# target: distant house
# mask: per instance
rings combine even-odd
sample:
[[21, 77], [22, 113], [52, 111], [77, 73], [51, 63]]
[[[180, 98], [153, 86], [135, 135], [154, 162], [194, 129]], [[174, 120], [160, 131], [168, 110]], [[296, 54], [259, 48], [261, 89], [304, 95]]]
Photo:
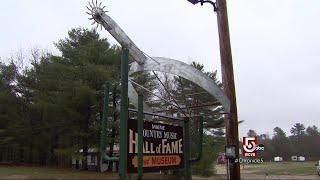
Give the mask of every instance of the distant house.
[[298, 159], [299, 162], [304, 162], [306, 160], [304, 156], [299, 156]]
[[291, 156], [291, 160], [294, 161], [298, 161], [298, 156]]
[[[96, 148], [89, 148], [88, 151], [87, 157], [83, 157], [82, 154], [83, 153], [83, 149], [80, 149], [79, 152], [81, 155], [79, 156], [74, 156], [72, 159], [72, 168], [77, 169], [82, 169], [84, 168], [83, 164], [84, 160], [84, 158], [86, 158], [87, 162], [87, 166], [88, 170], [100, 172], [101, 161], [100, 160], [100, 153], [98, 149]], [[118, 164], [115, 162], [104, 164], [104, 168], [106, 166], [107, 167], [102, 169], [107, 169], [109, 165], [110, 167], [111, 165], [112, 170], [115, 171], [119, 168], [117, 168]], [[119, 147], [118, 145], [114, 145], [113, 150], [113, 156], [119, 157]], [[110, 151], [108, 146], [106, 149], [106, 154], [108, 155]]]
[[304, 156], [291, 156], [291, 160], [294, 161], [304, 162], [306, 160]]
[[279, 162], [283, 161], [283, 158], [278, 156], [276, 157], [274, 157], [274, 162]]

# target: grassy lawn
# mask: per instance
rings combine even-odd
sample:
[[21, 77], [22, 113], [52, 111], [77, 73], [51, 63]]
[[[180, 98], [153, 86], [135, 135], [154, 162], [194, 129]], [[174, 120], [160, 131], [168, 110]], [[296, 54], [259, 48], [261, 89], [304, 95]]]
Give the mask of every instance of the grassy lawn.
[[106, 174], [94, 172], [86, 171], [81, 171], [69, 169], [55, 168], [43, 167], [21, 166], [0, 166], [0, 179], [106, 179], [107, 176], [115, 176], [112, 174]]
[[261, 164], [255, 164], [245, 165], [244, 169], [242, 171], [245, 173], [252, 173], [263, 174], [267, 173], [270, 175], [314, 175], [316, 172], [315, 167], [315, 163], [317, 162], [265, 162]]
[[[10, 166], [0, 165], [0, 179], [37, 179], [55, 179], [59, 180], [64, 179], [80, 179], [84, 180], [91, 179], [89, 180], [104, 179], [119, 179], [118, 173], [101, 173], [90, 171], [82, 171], [64, 168], [43, 167], [29, 166]], [[142, 175], [144, 179], [178, 179], [177, 177], [170, 175], [165, 175], [157, 173], [146, 173]], [[136, 179], [136, 174], [132, 174], [129, 178], [132, 179]]]

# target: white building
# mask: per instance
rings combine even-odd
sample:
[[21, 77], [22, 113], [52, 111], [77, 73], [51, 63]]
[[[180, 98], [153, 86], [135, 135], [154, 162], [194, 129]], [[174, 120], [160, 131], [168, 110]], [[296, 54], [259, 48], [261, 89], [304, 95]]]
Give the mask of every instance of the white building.
[[274, 162], [279, 162], [283, 161], [283, 158], [278, 156], [276, 157], [274, 157]]

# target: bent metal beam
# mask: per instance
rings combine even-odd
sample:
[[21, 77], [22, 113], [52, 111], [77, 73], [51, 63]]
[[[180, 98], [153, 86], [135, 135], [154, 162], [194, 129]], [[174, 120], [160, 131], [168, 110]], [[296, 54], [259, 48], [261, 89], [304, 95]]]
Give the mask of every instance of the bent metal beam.
[[143, 65], [139, 65], [136, 61], [131, 64], [130, 72], [128, 73], [132, 73], [142, 71], [158, 71], [172, 74], [180, 76], [200, 86], [201, 87], [218, 100], [225, 109], [226, 112], [229, 112], [229, 108], [230, 104], [229, 101], [224, 94], [222, 90], [215, 82], [206, 75], [192, 66], [180, 61], [162, 57], [154, 57], [152, 58], [158, 62], [156, 62], [148, 59]]
[[[111, 17], [106, 14], [100, 3], [98, 7], [97, 2], [96, 5], [90, 6], [88, 14], [91, 15], [93, 20], [105, 28], [121, 45], [123, 47], [128, 49], [130, 54], [133, 58], [135, 62], [132, 63], [131, 72], [142, 71], [158, 71], [165, 72], [177, 75], [189, 80], [200, 86], [217, 99], [222, 105], [227, 113], [229, 112], [230, 108], [230, 101], [225, 95], [222, 90], [214, 81], [198, 70], [190, 65], [179, 61], [167, 58], [160, 57], [152, 58], [144, 54], [120, 27]], [[134, 99], [138, 99], [137, 94], [130, 81], [128, 85], [129, 91], [129, 98]], [[137, 101], [131, 101], [137, 108]], [[146, 105], [145, 110], [149, 109]]]

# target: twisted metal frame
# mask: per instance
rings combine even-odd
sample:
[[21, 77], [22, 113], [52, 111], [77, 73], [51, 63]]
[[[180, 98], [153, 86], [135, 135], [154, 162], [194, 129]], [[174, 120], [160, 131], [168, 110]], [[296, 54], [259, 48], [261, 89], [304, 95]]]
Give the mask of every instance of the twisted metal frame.
[[[91, 24], [97, 24], [97, 28], [100, 25], [106, 29], [121, 45], [129, 50], [129, 54], [133, 57], [134, 61], [131, 65], [129, 75], [135, 72], [142, 71], [158, 71], [172, 74], [180, 76], [200, 86], [219, 101], [224, 108], [225, 112], [229, 114], [230, 106], [230, 100], [226, 96], [220, 87], [211, 79], [203, 73], [192, 66], [180, 61], [162, 57], [151, 57], [147, 55], [136, 46], [136, 45], [129, 37], [111, 17], [105, 13], [109, 11], [104, 10], [105, 6], [102, 6], [100, 1], [99, 5], [97, 1], [92, 0], [92, 1], [87, 8], [90, 11], [86, 13], [91, 16], [89, 19], [95, 21]], [[128, 94], [131, 101], [135, 107], [138, 107], [138, 94], [129, 80], [128, 87]], [[144, 109], [147, 111], [152, 112], [151, 108], [144, 103]]]

